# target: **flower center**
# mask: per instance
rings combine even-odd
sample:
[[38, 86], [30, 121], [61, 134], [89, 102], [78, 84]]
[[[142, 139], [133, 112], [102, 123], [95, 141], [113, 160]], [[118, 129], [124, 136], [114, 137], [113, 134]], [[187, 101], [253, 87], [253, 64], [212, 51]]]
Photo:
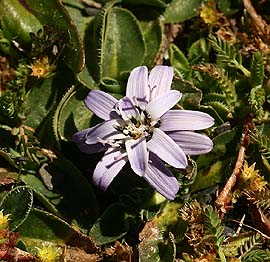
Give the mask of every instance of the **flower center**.
[[138, 139], [142, 137], [143, 136], [148, 140], [151, 138], [154, 127], [158, 127], [156, 126], [159, 125], [159, 121], [152, 121], [150, 116], [146, 111], [139, 107], [136, 107], [137, 113], [137, 117], [131, 116], [133, 115], [127, 115], [128, 119], [124, 120], [123, 116], [119, 115], [124, 121], [124, 125], [121, 127], [117, 126], [116, 129], [124, 134], [127, 138]]
[[148, 135], [149, 137], [149, 132], [151, 128], [151, 126], [147, 124], [140, 121], [142, 119], [137, 120], [136, 118], [131, 117], [130, 120], [126, 121], [125, 125], [122, 131], [125, 135], [133, 138], [136, 139], [140, 138], [143, 135], [147, 137]]

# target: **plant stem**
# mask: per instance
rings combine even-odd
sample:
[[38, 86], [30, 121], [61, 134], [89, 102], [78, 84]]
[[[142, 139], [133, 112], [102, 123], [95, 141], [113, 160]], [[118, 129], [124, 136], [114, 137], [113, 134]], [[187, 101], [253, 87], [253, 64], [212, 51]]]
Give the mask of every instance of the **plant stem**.
[[250, 71], [248, 70], [242, 65], [237, 62], [238, 65], [237, 66], [238, 69], [242, 71], [242, 72], [246, 77], [250, 77], [251, 75]]
[[233, 172], [227, 181], [227, 182], [225, 186], [219, 195], [216, 201], [216, 205], [219, 211], [220, 216], [223, 216], [226, 212], [228, 208], [229, 203], [231, 202], [231, 198], [230, 193], [231, 195], [232, 190], [236, 183], [241, 173], [241, 171], [244, 161], [246, 149], [250, 141], [249, 132], [250, 129], [254, 128], [254, 125], [250, 116], [246, 121], [246, 123], [244, 124], [242, 136], [240, 144], [240, 148], [238, 154], [238, 156]]
[[227, 261], [222, 249], [223, 248], [219, 248], [218, 252], [219, 258], [220, 256], [220, 261], [222, 262], [226, 262]]

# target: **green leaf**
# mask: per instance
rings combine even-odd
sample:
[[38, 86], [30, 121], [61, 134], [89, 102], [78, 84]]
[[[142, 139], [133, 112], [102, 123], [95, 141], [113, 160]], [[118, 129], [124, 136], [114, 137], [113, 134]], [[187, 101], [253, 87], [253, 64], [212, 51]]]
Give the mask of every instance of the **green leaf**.
[[[89, 16], [85, 15], [85, 6], [82, 1], [66, 0], [61, 1], [63, 2], [65, 8], [68, 12], [74, 22], [75, 25], [79, 33], [81, 39], [83, 39], [85, 35], [85, 31], [88, 25], [94, 18], [94, 16]], [[99, 10], [95, 11], [98, 12], [98, 11]]]
[[212, 151], [209, 153], [204, 155], [200, 155], [196, 161], [198, 167], [198, 171], [195, 182], [191, 186], [190, 192], [193, 192], [214, 186], [218, 183], [223, 182], [226, 178], [232, 171], [232, 167], [230, 164], [232, 160], [232, 156], [236, 155], [237, 146], [241, 136], [241, 131], [235, 127], [234, 129], [226, 131], [220, 134], [213, 139], [214, 146]]
[[63, 46], [62, 56], [67, 66], [75, 72], [81, 71], [84, 66], [84, 61], [85, 57], [83, 44], [79, 36], [79, 34], [74, 24], [65, 8], [60, 0], [49, 0], [51, 1], [44, 0], [40, 1], [32, 0], [25, 0], [24, 2], [27, 4], [28, 8], [43, 25], [55, 25], [63, 32], [65, 40], [65, 46]]
[[210, 45], [209, 44], [205, 39], [206, 38], [201, 38], [194, 42], [193, 42], [188, 51], [188, 58], [191, 65], [197, 64], [203, 62], [207, 62], [208, 60], [209, 53], [210, 49]]
[[167, 5], [163, 2], [165, 1], [159, 0], [146, 0], [148, 1], [142, 0], [122, 0], [123, 3], [126, 3], [136, 5], [147, 5], [156, 7], [165, 8], [166, 6]]
[[75, 224], [80, 227], [83, 231], [87, 231], [97, 218], [98, 210], [98, 206], [95, 195], [91, 186], [87, 180], [83, 175], [79, 169], [69, 160], [63, 157], [61, 157], [48, 166], [47, 171], [52, 175], [54, 182], [54, 190], [62, 196], [59, 203], [55, 203], [57, 210], [69, 221]]
[[235, 63], [238, 63], [237, 59], [237, 55], [238, 55], [235, 47], [223, 39], [211, 35], [209, 38], [209, 41], [214, 50], [216, 51], [218, 56], [222, 63], [228, 63], [232, 66], [234, 66]]
[[0, 209], [4, 209], [4, 214], [11, 214], [10, 216], [9, 229], [12, 231], [16, 230], [27, 218], [32, 207], [33, 201], [33, 195], [32, 191], [29, 187], [25, 186], [18, 186], [7, 193], [0, 203]]
[[152, 262], [157, 261], [175, 261], [176, 251], [176, 244], [182, 243], [187, 227], [186, 222], [179, 218], [179, 210], [182, 204], [174, 202], [166, 201], [162, 203], [162, 211], [156, 212], [154, 217], [146, 223], [143, 229], [140, 234], [141, 241], [138, 248], [140, 260]]
[[269, 124], [267, 123], [260, 125], [259, 130], [261, 132], [255, 132], [251, 133], [250, 137], [252, 142], [258, 145], [259, 152], [261, 153], [261, 157], [263, 157], [268, 161], [270, 157], [270, 140], [267, 128], [269, 128]]
[[60, 243], [65, 243], [75, 234], [75, 230], [71, 228], [71, 226], [64, 221], [57, 217], [47, 212], [36, 209], [32, 209], [28, 216], [27, 220], [18, 228], [18, 232], [20, 233], [20, 237], [26, 244], [31, 246], [31, 241], [35, 239], [57, 243], [62, 244]]
[[98, 88], [96, 86], [96, 84], [90, 73], [91, 72], [89, 72], [87, 67], [84, 67], [84, 69], [76, 75], [79, 82], [90, 90]]
[[[163, 240], [161, 236], [159, 238], [147, 239], [141, 242], [138, 249], [139, 249], [139, 257], [140, 261], [150, 262], [154, 262], [161, 261], [159, 251], [159, 247], [162, 243]], [[168, 262], [170, 261], [169, 259]], [[171, 261], [173, 261], [172, 259]]]
[[90, 121], [93, 114], [85, 105], [84, 100], [90, 90], [81, 85], [78, 86], [72, 86], [66, 93], [58, 105], [54, 115], [53, 121], [53, 125], [54, 133], [58, 142], [61, 140], [67, 141], [70, 140], [72, 135], [79, 130], [82, 130], [90, 127]]
[[253, 234], [249, 232], [244, 232], [246, 233], [240, 233], [239, 235], [228, 238], [228, 240], [222, 245], [224, 252], [224, 253], [228, 258], [230, 257], [234, 258], [238, 256], [239, 254], [239, 249], [240, 247], [245, 245], [246, 242], [251, 240], [254, 236]]
[[174, 235], [170, 232], [169, 231], [169, 236], [166, 242], [161, 244], [159, 247], [160, 251], [160, 261], [163, 262], [175, 262], [176, 260], [176, 246], [174, 238]]
[[93, 240], [87, 236], [82, 234], [77, 230], [73, 228], [67, 223], [63, 220], [47, 212], [37, 209], [32, 209], [26, 221], [18, 228], [19, 236], [19, 241], [23, 242], [29, 252], [36, 253], [37, 247], [44, 248], [48, 243], [48, 246], [54, 246], [58, 245], [62, 248], [66, 248], [65, 244], [70, 247], [74, 247], [78, 250], [82, 249], [86, 250], [90, 253], [97, 252], [97, 248]]
[[164, 25], [161, 19], [159, 18], [155, 18], [151, 19], [151, 10], [147, 10], [147, 14], [144, 15], [148, 17], [145, 17], [141, 19], [140, 20], [140, 25], [142, 29], [143, 35], [145, 40], [146, 50], [144, 64], [149, 67], [153, 67], [158, 57], [160, 49], [161, 49], [163, 37]]
[[265, 95], [265, 91], [263, 87], [261, 85], [257, 85], [251, 89], [250, 94], [248, 100], [252, 110], [253, 110], [254, 114], [255, 114], [260, 117], [263, 118], [264, 113], [263, 109], [263, 105], [264, 105], [266, 99]]
[[[259, 251], [257, 255], [257, 252], [253, 253], [253, 252], [256, 247], [257, 246], [261, 246], [262, 242], [261, 238], [259, 234], [255, 234], [250, 237], [240, 246], [239, 250], [241, 255], [239, 258], [242, 261], [251, 261], [249, 262], [256, 261], [266, 261], [263, 259], [259, 256], [256, 256], [260, 254], [260, 252]], [[268, 256], [267, 256], [268, 259], [270, 257]], [[269, 253], [267, 254], [269, 255]], [[265, 258], [264, 256], [263, 258]]]
[[91, 229], [89, 233], [90, 237], [91, 237], [95, 240], [98, 245], [101, 245], [112, 242], [124, 236], [128, 231], [129, 227], [125, 218], [125, 213], [124, 206], [120, 204], [116, 203], [117, 204], [113, 204], [107, 208], [101, 216], [100, 216]]
[[103, 77], [100, 82], [100, 86], [101, 88], [109, 91], [110, 92], [119, 93], [123, 93], [124, 89], [122, 85], [120, 85], [120, 83], [116, 80], [112, 78], [108, 77]]
[[217, 112], [221, 119], [225, 120], [223, 121], [227, 120], [229, 114], [231, 113], [228, 107], [229, 106], [225, 106], [227, 105], [219, 101], [209, 101], [205, 103], [210, 106]]
[[210, 233], [211, 238], [214, 243], [215, 248], [217, 252], [221, 251], [221, 245], [224, 239], [223, 235], [224, 229], [224, 228], [221, 223], [221, 220], [218, 215], [217, 210], [212, 207], [213, 206], [208, 205], [204, 210], [204, 212], [206, 231], [209, 235]]
[[145, 53], [145, 47], [143, 35], [140, 27], [138, 22], [136, 18], [131, 12], [126, 9], [121, 8], [117, 7], [113, 7], [107, 11], [104, 15], [106, 20], [102, 34], [100, 56], [101, 77], [108, 77], [117, 79], [120, 77], [120, 73], [125, 71], [129, 71], [143, 62]]
[[178, 75], [185, 79], [190, 80], [191, 76], [191, 70], [188, 59], [186, 57], [180, 49], [174, 44], [170, 44], [168, 48], [168, 51], [170, 63], [174, 68], [177, 71]]
[[130, 71], [135, 67], [143, 63], [145, 55], [145, 46], [143, 34], [138, 21], [134, 15], [129, 10], [117, 7], [113, 7], [116, 1], [112, 1], [107, 4], [101, 13], [97, 15], [95, 20], [89, 25], [87, 36], [85, 39], [85, 47], [87, 51], [86, 55], [87, 57], [87, 67], [94, 79], [98, 82], [104, 77], [108, 77], [113, 79], [120, 80], [122, 76], [122, 73]]
[[70, 86], [73, 81], [73, 77], [69, 71], [65, 71], [54, 76], [43, 80], [33, 85], [27, 94], [26, 100], [27, 104], [31, 109], [30, 113], [24, 123], [25, 124], [32, 127], [32, 128], [36, 129], [40, 128], [40, 126], [46, 119], [55, 108], [59, 99], [59, 95], [61, 98], [63, 91]]
[[21, 177], [22, 181], [29, 187], [33, 190], [35, 196], [49, 211], [58, 216], [61, 216], [55, 205], [55, 203], [60, 202], [62, 197], [60, 194], [48, 189], [41, 180], [36, 175], [26, 174]]
[[218, 63], [221, 63], [222, 65], [226, 65], [230, 67], [236, 68], [242, 71], [242, 72], [246, 77], [250, 77], [250, 73], [242, 64], [242, 54], [237, 51], [235, 46], [232, 45], [228, 42], [220, 38], [219, 38], [212, 35], [209, 37], [209, 41], [214, 50], [217, 52], [218, 59]]
[[[122, 0], [123, 4], [124, 3], [135, 5], [147, 5], [157, 7], [161, 7], [161, 8], [166, 6], [165, 1], [163, 0], [146, 0], [148, 1], [142, 0]], [[96, 1], [104, 4], [108, 2], [108, 0], [98, 0]]]
[[174, 89], [178, 90], [182, 93], [182, 97], [179, 103], [183, 108], [188, 109], [195, 109], [199, 107], [202, 97], [202, 92], [193, 85], [192, 82], [187, 81], [180, 78], [175, 78], [173, 81], [172, 85], [172, 89]]
[[202, 1], [200, 0], [188, 0], [190, 1], [182, 0], [173, 0], [166, 8], [164, 13], [165, 23], [180, 23], [185, 21], [195, 16], [196, 16]]
[[262, 53], [258, 51], [252, 55], [251, 66], [250, 70], [251, 72], [251, 76], [250, 80], [252, 87], [262, 86], [263, 85], [264, 77], [264, 68], [263, 55]]
[[3, 31], [5, 36], [10, 40], [14, 40], [22, 46], [30, 48], [31, 46], [31, 41], [30, 32], [35, 33], [42, 28], [42, 26], [38, 19], [18, 0], [1, 0], [0, 5], [0, 13], [1, 27]]
[[252, 250], [243, 257], [242, 261], [245, 262], [262, 262], [269, 261], [270, 254], [270, 250], [268, 249], [263, 249], [265, 250], [259, 249], [255, 249], [253, 250]]

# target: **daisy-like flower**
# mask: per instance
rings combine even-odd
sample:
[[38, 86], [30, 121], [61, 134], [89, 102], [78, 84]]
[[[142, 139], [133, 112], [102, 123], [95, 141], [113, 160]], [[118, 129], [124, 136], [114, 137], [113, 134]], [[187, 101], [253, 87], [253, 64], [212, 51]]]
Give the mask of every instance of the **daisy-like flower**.
[[153, 68], [148, 77], [148, 70], [144, 65], [132, 70], [127, 83], [126, 96], [118, 100], [109, 94], [99, 90], [94, 90], [90, 92], [85, 100], [86, 106], [100, 118], [106, 121], [95, 126], [73, 134], [73, 140], [82, 152], [89, 154], [104, 151], [104, 156], [97, 165], [93, 174], [93, 183], [105, 191], [128, 160], [132, 169], [138, 176], [142, 177], [157, 191], [168, 199], [173, 200], [179, 189], [179, 183], [169, 169], [165, 167], [165, 163], [176, 168], [185, 168], [188, 164], [186, 155], [196, 155], [209, 152], [213, 146], [211, 139], [204, 135], [194, 132], [194, 130], [201, 130], [212, 126], [214, 122], [213, 118], [205, 113], [197, 111], [172, 109], [181, 98], [182, 94], [176, 90], [170, 90], [173, 77], [173, 67], [157, 66]]

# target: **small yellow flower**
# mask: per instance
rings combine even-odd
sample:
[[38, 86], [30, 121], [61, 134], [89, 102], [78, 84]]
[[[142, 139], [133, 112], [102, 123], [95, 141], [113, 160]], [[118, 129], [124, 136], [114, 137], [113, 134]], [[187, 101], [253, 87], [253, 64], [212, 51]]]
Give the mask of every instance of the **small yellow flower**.
[[44, 78], [48, 76], [54, 71], [55, 67], [54, 65], [50, 65], [49, 60], [47, 56], [45, 56], [41, 58], [35, 60], [33, 64], [31, 64], [31, 67], [32, 71], [31, 75], [40, 78]]
[[263, 177], [259, 176], [257, 177], [253, 180], [251, 181], [250, 186], [251, 190], [254, 191], [258, 191], [260, 192], [265, 190], [266, 189], [265, 185], [266, 187], [267, 183], [264, 179]]
[[205, 5], [203, 4], [201, 8], [200, 15], [200, 16], [204, 22], [205, 23], [211, 25], [215, 25], [217, 17], [217, 12], [214, 6], [210, 3], [209, 5]]
[[254, 163], [250, 166], [248, 166], [247, 162], [245, 162], [243, 168], [241, 175], [241, 178], [245, 185], [251, 189], [253, 191], [260, 191], [258, 192], [265, 190], [265, 185], [266, 187], [267, 183], [264, 179], [264, 177], [259, 174], [259, 170], [255, 170], [255, 164], [257, 163]]
[[42, 248], [38, 248], [38, 252], [37, 255], [41, 262], [58, 262], [61, 252], [60, 248], [52, 245], [53, 244], [44, 244]]
[[10, 214], [5, 215], [3, 214], [3, 210], [1, 210], [0, 213], [0, 230], [4, 230], [8, 228], [9, 224], [9, 218]]
[[241, 174], [241, 178], [245, 181], [246, 181], [256, 178], [258, 175], [259, 177], [259, 171], [254, 169], [256, 168], [255, 167], [256, 163], [254, 163], [250, 166], [249, 167], [247, 162], [245, 162], [243, 166], [243, 169]]

